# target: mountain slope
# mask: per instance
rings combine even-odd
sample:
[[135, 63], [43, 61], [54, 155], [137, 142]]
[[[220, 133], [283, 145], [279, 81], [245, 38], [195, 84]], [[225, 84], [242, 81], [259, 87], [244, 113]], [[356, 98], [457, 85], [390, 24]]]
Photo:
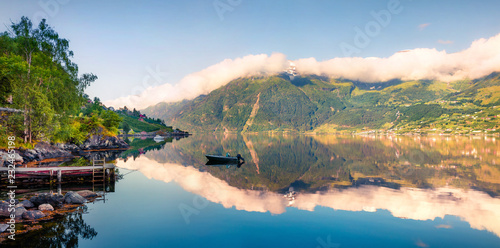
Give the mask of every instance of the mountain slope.
[[[239, 78], [216, 90], [192, 100], [175, 103], [161, 103], [143, 110], [148, 116], [164, 119], [168, 123], [188, 130], [199, 131], [314, 131], [321, 132], [352, 131], [366, 129], [395, 129], [401, 131], [411, 131], [415, 129], [427, 129], [446, 130], [452, 128], [471, 131], [475, 129], [496, 129], [499, 123], [497, 117], [500, 113], [496, 106], [500, 104], [500, 75], [496, 73], [477, 80], [466, 80], [448, 83], [444, 82], [424, 80], [418, 81], [400, 81], [396, 80], [378, 83], [367, 83], [330, 78], [312, 75], [296, 77], [292, 80], [285, 74], [266, 77]], [[476, 117], [472, 120], [462, 119], [468, 114]]]

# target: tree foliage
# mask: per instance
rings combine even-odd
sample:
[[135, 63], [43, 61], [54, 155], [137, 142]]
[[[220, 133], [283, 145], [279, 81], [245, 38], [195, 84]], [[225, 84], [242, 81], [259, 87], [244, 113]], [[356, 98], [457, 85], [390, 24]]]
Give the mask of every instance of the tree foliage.
[[[8, 132], [19, 137], [23, 137], [25, 142], [30, 142], [43, 140], [50, 141], [56, 136], [68, 138], [71, 128], [64, 126], [73, 122], [69, 119], [78, 114], [87, 97], [83, 90], [98, 78], [92, 74], [84, 74], [78, 78], [78, 66], [71, 59], [74, 53], [69, 48], [69, 40], [60, 37], [58, 33], [48, 25], [44, 18], [36, 27], [27, 17], [22, 17], [18, 23], [11, 23], [9, 32], [5, 32], [0, 35], [0, 80], [3, 84], [0, 88], [0, 104], [24, 111], [19, 114], [14, 114], [9, 119], [15, 122], [8, 125], [0, 123], [7, 126]], [[12, 96], [12, 105], [6, 100]]]

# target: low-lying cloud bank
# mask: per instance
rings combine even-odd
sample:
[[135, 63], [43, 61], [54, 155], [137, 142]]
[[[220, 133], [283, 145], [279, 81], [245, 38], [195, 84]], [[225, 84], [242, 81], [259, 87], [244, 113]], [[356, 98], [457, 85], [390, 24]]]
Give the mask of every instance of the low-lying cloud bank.
[[126, 106], [130, 108], [142, 109], [161, 102], [174, 102], [186, 99], [192, 99], [200, 95], [208, 93], [218, 88], [239, 77], [275, 74], [280, 72], [288, 67], [288, 63], [284, 54], [275, 53], [270, 56], [265, 54], [255, 55], [250, 55], [232, 60], [233, 59], [227, 59], [198, 72], [185, 76], [182, 80], [175, 84], [166, 84], [155, 87], [146, 88], [140, 95], [132, 95], [105, 102], [107, 106], [121, 107]]
[[378, 58], [374, 57], [368, 58], [336, 58], [326, 61], [319, 62], [313, 58], [301, 59], [294, 61], [297, 67], [298, 73], [324, 75], [336, 78], [342, 78], [367, 82], [381, 82], [394, 79], [409, 80], [438, 80], [446, 82], [463, 79], [474, 79], [482, 77], [496, 71], [500, 71], [500, 34], [488, 39], [481, 39], [474, 41], [468, 49], [455, 53], [448, 53], [445, 51], [439, 51], [435, 49], [421, 48], [399, 52], [387, 58]]
[[[485, 76], [496, 71], [500, 71], [500, 34], [488, 39], [480, 39], [473, 42], [469, 48], [456, 53], [449, 53], [435, 49], [421, 48], [403, 51], [386, 58], [371, 57], [367, 58], [354, 57], [344, 58], [336, 58], [325, 61], [318, 61], [314, 58], [307, 58], [294, 61], [298, 72], [304, 74], [326, 75], [331, 77], [368, 82], [381, 82], [394, 79], [409, 80], [438, 80], [446, 82], [463, 79], [474, 79]], [[192, 99], [202, 94], [206, 94], [218, 88], [239, 77], [275, 74], [284, 71], [289, 65], [284, 54], [276, 53], [269, 56], [265, 54], [255, 55], [250, 55], [232, 60], [228, 59], [201, 71], [190, 74], [174, 85], [166, 84], [160, 86], [147, 88], [141, 94], [128, 96], [105, 102], [109, 106], [120, 107], [125, 106], [142, 109], [160, 102], [174, 102], [186, 99]]]

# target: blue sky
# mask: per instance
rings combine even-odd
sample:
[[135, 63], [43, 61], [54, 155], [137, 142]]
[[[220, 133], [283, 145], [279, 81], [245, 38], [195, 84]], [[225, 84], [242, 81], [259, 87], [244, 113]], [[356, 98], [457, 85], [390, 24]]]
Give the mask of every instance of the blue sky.
[[[24, 15], [34, 20], [45, 14], [49, 23], [61, 36], [70, 40], [70, 46], [75, 54], [74, 61], [79, 65], [81, 73], [93, 72], [100, 78], [86, 91], [91, 97], [98, 96], [105, 101], [137, 93], [149, 86], [177, 83], [187, 75], [204, 69], [225, 59], [233, 59], [252, 54], [270, 54], [277, 52], [286, 55], [287, 59], [293, 60], [312, 57], [319, 61], [345, 56], [341, 48], [342, 42], [353, 45], [356, 33], [354, 27], [366, 28], [367, 23], [375, 21], [370, 13], [388, 10], [388, 3], [396, 0], [337, 1], [333, 0], [301, 1], [235, 0], [161, 1], [135, 1], [129, 0], [111, 1], [42, 0], [38, 1], [19, 0], [0, 2], [0, 23], [9, 26], [10, 20], [17, 21]], [[480, 1], [436, 0], [399, 0], [401, 12], [391, 15], [391, 21], [375, 33], [367, 45], [351, 56], [362, 57], [388, 57], [401, 50], [420, 48], [433, 48], [451, 53], [467, 49], [474, 40], [491, 37], [500, 33], [500, 2], [492, 0]]]

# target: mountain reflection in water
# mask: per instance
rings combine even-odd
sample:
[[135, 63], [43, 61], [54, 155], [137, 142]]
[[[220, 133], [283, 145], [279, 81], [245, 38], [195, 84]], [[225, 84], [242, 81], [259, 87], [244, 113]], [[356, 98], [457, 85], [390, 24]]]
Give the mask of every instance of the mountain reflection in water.
[[[449, 215], [458, 216], [476, 229], [490, 231], [500, 236], [500, 168], [496, 160], [500, 151], [498, 140], [492, 137], [442, 137], [422, 136], [410, 137], [398, 136], [362, 137], [341, 136], [267, 135], [227, 135], [199, 135], [171, 144], [160, 151], [152, 151], [133, 160], [118, 161], [117, 166], [142, 172], [146, 177], [168, 182], [175, 182], [188, 191], [201, 196], [212, 202], [221, 204], [226, 208], [234, 207], [239, 210], [280, 214], [285, 212], [288, 207], [312, 211], [318, 206], [328, 207], [336, 210], [363, 211], [387, 210], [397, 217], [418, 220], [431, 220]], [[233, 168], [205, 166], [204, 154], [225, 154], [225, 152], [240, 153], [248, 162], [240, 168]], [[298, 192], [293, 201], [283, 196], [291, 186]]]

